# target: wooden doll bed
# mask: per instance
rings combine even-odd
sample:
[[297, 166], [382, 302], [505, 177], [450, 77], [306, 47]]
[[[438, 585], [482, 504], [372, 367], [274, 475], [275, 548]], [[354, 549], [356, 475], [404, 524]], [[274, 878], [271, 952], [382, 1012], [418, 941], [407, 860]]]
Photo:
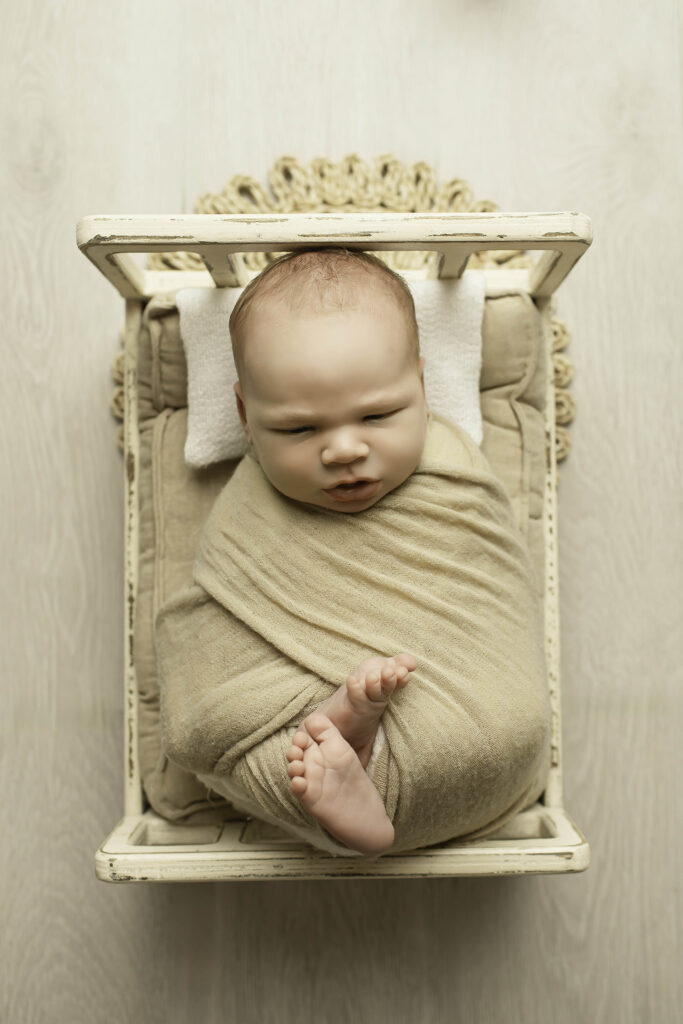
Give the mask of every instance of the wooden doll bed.
[[[408, 877], [577, 872], [589, 866], [589, 845], [564, 810], [562, 797], [554, 407], [552, 367], [551, 296], [592, 240], [589, 219], [576, 213], [513, 214], [344, 214], [88, 217], [78, 225], [78, 245], [126, 300], [124, 456], [126, 485], [125, 680], [125, 776], [124, 817], [96, 854], [97, 877], [111, 881], [253, 880], [271, 878]], [[183, 287], [220, 287], [249, 279], [244, 253], [285, 251], [315, 245], [335, 244], [369, 250], [434, 252], [436, 257], [422, 274], [460, 277], [471, 254], [489, 249], [541, 251], [531, 269], [487, 269], [481, 386], [485, 454], [507, 488], [534, 560], [545, 609], [547, 666], [552, 710], [551, 766], [542, 798], [493, 836], [476, 842], [453, 841], [406, 854], [389, 854], [375, 860], [338, 858], [310, 848], [254, 819], [247, 819], [163, 756], [152, 629], [157, 606], [188, 578], [198, 531], [235, 464], [222, 463], [203, 471], [189, 470], [182, 458], [187, 419], [187, 376], [174, 292]], [[144, 271], [133, 253], [196, 252], [207, 269]]]

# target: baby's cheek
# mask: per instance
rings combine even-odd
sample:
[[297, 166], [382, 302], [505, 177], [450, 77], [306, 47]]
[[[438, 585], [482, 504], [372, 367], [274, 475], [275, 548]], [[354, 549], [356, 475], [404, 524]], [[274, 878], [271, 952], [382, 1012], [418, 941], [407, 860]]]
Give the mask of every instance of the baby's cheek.
[[422, 452], [422, 446], [418, 443], [406, 444], [396, 452], [396, 458], [394, 464], [396, 474], [400, 479], [401, 483], [409, 477], [415, 470], [419, 464]]
[[295, 451], [281, 454], [274, 461], [272, 468], [273, 473], [281, 480], [285, 481], [292, 480], [292, 481], [300, 479], [304, 475], [305, 469], [305, 460], [299, 452]]
[[402, 470], [411, 463], [419, 446], [419, 440], [414, 432], [410, 432], [391, 438], [385, 449], [387, 460], [395, 465], [398, 469]]

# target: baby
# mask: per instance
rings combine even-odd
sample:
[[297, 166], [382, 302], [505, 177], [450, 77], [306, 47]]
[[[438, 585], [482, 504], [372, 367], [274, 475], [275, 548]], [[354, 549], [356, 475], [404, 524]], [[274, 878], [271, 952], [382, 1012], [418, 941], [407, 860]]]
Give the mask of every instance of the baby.
[[[406, 481], [421, 461], [429, 419], [413, 298], [405, 282], [378, 259], [366, 253], [330, 248], [292, 253], [274, 262], [245, 289], [229, 321], [238, 381], [235, 386], [238, 410], [244, 429], [265, 476], [280, 493], [293, 500], [348, 515], [360, 515]], [[389, 657], [373, 657], [362, 662], [335, 693], [304, 720], [287, 754], [292, 792], [329, 833], [351, 849], [373, 856], [387, 850], [394, 841], [394, 830], [378, 792], [366, 771], [380, 720], [392, 694], [405, 686], [418, 661], [408, 652]]]
[[168, 598], [155, 619], [164, 747], [168, 756], [242, 811], [282, 827], [308, 843], [339, 856], [379, 855], [423, 848], [458, 837], [488, 835], [539, 797], [547, 777], [549, 758], [549, 704], [543, 640], [543, 613], [531, 560], [508, 496], [475, 442], [458, 426], [427, 406], [412, 296], [403, 281], [372, 256], [334, 248], [296, 253], [272, 264], [243, 292], [230, 321], [237, 372], [236, 403], [251, 446], [218, 496], [199, 536], [191, 581]]

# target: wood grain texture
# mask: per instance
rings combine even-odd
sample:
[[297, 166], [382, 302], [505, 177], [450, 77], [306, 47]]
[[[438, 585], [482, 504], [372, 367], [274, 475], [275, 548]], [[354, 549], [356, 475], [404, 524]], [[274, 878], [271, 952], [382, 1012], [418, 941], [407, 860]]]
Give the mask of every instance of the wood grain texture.
[[[680, 184], [683, 177], [680, 9], [675, 0], [590, 2], [348, 0], [344, 3], [185, 0], [35, 0], [3, 5], [0, 44], [0, 277], [3, 297], [2, 450], [2, 731], [3, 806], [0, 1019], [8, 1024], [237, 1022], [244, 1024], [395, 1022], [676, 1024], [683, 1016], [680, 970], [680, 726], [682, 581], [682, 356], [677, 280], [681, 263]], [[349, 152], [427, 161], [443, 179], [458, 175], [508, 210], [580, 209], [592, 217], [596, 242], [559, 292], [560, 313], [570, 325], [578, 412], [559, 484], [565, 803], [592, 843], [592, 866], [581, 876], [539, 878], [110, 887], [95, 882], [92, 853], [120, 816], [122, 771], [122, 471], [109, 412], [109, 365], [117, 349], [124, 305], [75, 248], [75, 222], [85, 214], [191, 212], [194, 198], [243, 170], [262, 180], [272, 160], [285, 153], [338, 159]]]

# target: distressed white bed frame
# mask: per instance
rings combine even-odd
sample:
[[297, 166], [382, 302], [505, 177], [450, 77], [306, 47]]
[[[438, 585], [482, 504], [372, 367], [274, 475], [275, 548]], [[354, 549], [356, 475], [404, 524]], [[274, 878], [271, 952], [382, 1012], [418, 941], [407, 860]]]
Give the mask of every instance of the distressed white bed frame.
[[[559, 873], [584, 871], [589, 863], [589, 844], [563, 808], [561, 749], [554, 393], [552, 367], [551, 296], [592, 242], [591, 222], [584, 214], [558, 213], [326, 214], [137, 216], [98, 216], [81, 219], [77, 231], [78, 246], [125, 298], [125, 772], [124, 817], [95, 854], [96, 875], [107, 881], [191, 881], [258, 880], [275, 878], [414, 877]], [[230, 821], [214, 825], [176, 826], [147, 809], [138, 764], [138, 695], [133, 643], [138, 576], [138, 488], [139, 444], [137, 388], [137, 345], [144, 302], [153, 295], [186, 287], [220, 287], [237, 282], [245, 285], [252, 275], [240, 254], [254, 251], [281, 252], [319, 245], [338, 245], [365, 250], [415, 250], [439, 252], [439, 276], [461, 277], [472, 253], [485, 250], [543, 251], [530, 269], [485, 269], [487, 297], [522, 291], [529, 293], [541, 311], [549, 359], [545, 424], [547, 470], [544, 495], [546, 652], [552, 712], [552, 762], [542, 800], [507, 823], [495, 836], [472, 842], [452, 841], [430, 848], [372, 859], [333, 857], [252, 821]], [[190, 251], [202, 257], [206, 270], [145, 271], [131, 253]]]

